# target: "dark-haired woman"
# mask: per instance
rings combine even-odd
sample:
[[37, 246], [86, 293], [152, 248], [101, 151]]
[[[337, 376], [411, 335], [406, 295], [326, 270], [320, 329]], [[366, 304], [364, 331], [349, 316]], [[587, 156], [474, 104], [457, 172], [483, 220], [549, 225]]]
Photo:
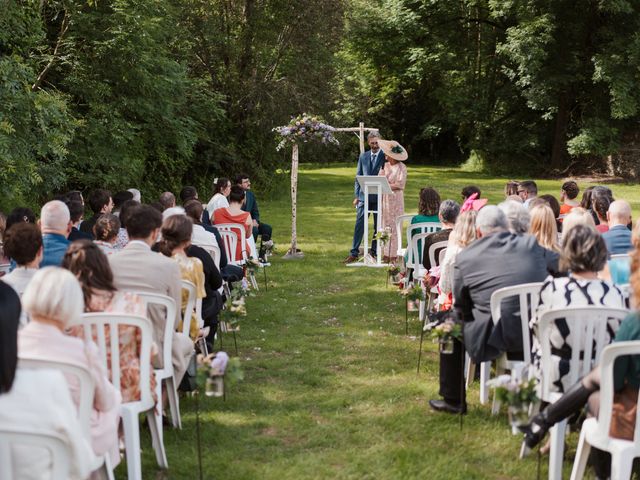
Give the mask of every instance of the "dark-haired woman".
[[126, 200], [120, 208], [119, 216], [120, 226], [117, 237], [114, 247], [117, 251], [123, 248], [128, 244], [129, 240], [128, 234], [126, 228], [126, 224], [131, 212], [133, 208], [140, 205], [140, 202], [133, 200]]
[[[202, 261], [198, 258], [187, 256], [187, 250], [191, 244], [193, 225], [192, 221], [185, 215], [178, 214], [170, 216], [164, 220], [161, 231], [162, 237], [161, 241], [157, 245], [159, 251], [164, 255], [171, 258], [178, 263], [180, 270], [182, 279], [193, 283], [196, 287], [196, 299], [201, 299], [206, 296], [205, 285], [205, 279]], [[191, 313], [190, 335], [192, 339], [196, 339], [199, 333], [199, 327], [194, 312]], [[182, 309], [184, 313], [187, 306], [188, 296], [188, 292], [183, 289], [182, 296]], [[177, 329], [182, 332], [182, 322]]]
[[[62, 373], [55, 370], [17, 368], [17, 335], [19, 319], [21, 313], [20, 300], [12, 288], [0, 281], [0, 362], [0, 424], [5, 428], [27, 429], [61, 435], [70, 452], [70, 478], [77, 479], [88, 477], [94, 456], [88, 439], [83, 436], [82, 429], [77, 417], [77, 411]], [[24, 445], [12, 444], [10, 453], [13, 464], [13, 478], [32, 480], [51, 477], [51, 458], [48, 450]]]
[[96, 221], [93, 228], [93, 233], [95, 240], [95, 242], [106, 255], [110, 255], [117, 252], [115, 245], [118, 240], [118, 235], [120, 228], [120, 221], [118, 217], [112, 214], [102, 214]]
[[[249, 213], [242, 210], [242, 206], [245, 199], [245, 194], [244, 190], [241, 186], [233, 185], [229, 195], [229, 207], [224, 208], [220, 208], [214, 211], [213, 219], [215, 224], [229, 224], [231, 223], [243, 225], [245, 230], [246, 248], [246, 252], [251, 252], [251, 245], [249, 242], [249, 238], [253, 239], [252, 232], [252, 219]], [[236, 260], [242, 259], [242, 247], [240, 243], [241, 232], [237, 232], [238, 240], [236, 251]]]
[[208, 203], [206, 207], [209, 217], [213, 222], [213, 214], [216, 209], [229, 207], [229, 203], [228, 198], [230, 194], [232, 185], [230, 179], [224, 177], [220, 177], [215, 184], [214, 194]]
[[[534, 332], [533, 347], [533, 363], [539, 380], [541, 379], [540, 348], [537, 332], [538, 324], [537, 320], [543, 312], [553, 309], [572, 307], [585, 307], [590, 305], [615, 308], [626, 308], [623, 294], [612, 282], [598, 279], [598, 274], [604, 267], [607, 261], [607, 250], [603, 238], [592, 226], [576, 225], [563, 235], [560, 263], [560, 270], [570, 272], [567, 277], [547, 278], [540, 291], [540, 300], [536, 315], [531, 321], [530, 326]], [[572, 337], [568, 325], [564, 319], [558, 319], [551, 326], [550, 341], [555, 352], [552, 356], [552, 371], [544, 373], [551, 376], [551, 382], [555, 391], [564, 392], [572, 385], [562, 382], [568, 373], [572, 344]], [[611, 318], [607, 327], [608, 342], [613, 339], [620, 322]], [[564, 356], [561, 352], [568, 352]]]
[[[63, 259], [62, 267], [74, 274], [80, 283], [84, 299], [85, 312], [91, 312], [126, 313], [134, 315], [146, 316], [146, 309], [140, 297], [130, 292], [117, 291], [113, 283], [113, 275], [106, 256], [96, 244], [87, 240], [82, 240], [71, 243]], [[121, 380], [120, 390], [124, 403], [140, 400], [139, 379], [140, 375], [139, 350], [141, 342], [140, 330], [131, 326], [121, 326], [118, 333], [120, 356]], [[81, 327], [75, 326], [67, 330], [68, 334], [84, 339], [84, 331]], [[110, 370], [111, 363], [110, 330], [106, 331], [107, 359]], [[155, 376], [151, 375], [151, 394], [155, 396]], [[100, 222], [99, 218], [96, 225]]]

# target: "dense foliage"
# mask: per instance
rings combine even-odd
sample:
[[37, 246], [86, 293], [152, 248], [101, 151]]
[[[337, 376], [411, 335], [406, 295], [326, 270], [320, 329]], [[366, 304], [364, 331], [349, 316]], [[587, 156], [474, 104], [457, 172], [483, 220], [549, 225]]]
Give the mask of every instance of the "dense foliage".
[[[190, 182], [208, 193], [212, 177], [248, 171], [263, 188], [274, 186], [277, 168], [287, 168], [287, 153], [276, 153], [272, 128], [305, 111], [324, 116], [334, 126], [352, 126], [363, 120], [408, 146], [413, 160], [461, 161], [473, 154], [491, 168], [551, 173], [607, 164], [601, 160], [612, 155], [608, 166], [629, 168], [628, 160], [615, 155], [636, 136], [640, 104], [640, 5], [629, 0], [587, 0], [583, 2], [528, 0], [304, 0], [0, 0], [0, 208], [20, 202], [35, 203], [67, 188], [90, 189], [97, 186], [119, 189], [136, 186], [148, 197]], [[337, 160], [355, 157], [353, 139], [343, 134], [340, 148], [306, 146], [302, 160]]]

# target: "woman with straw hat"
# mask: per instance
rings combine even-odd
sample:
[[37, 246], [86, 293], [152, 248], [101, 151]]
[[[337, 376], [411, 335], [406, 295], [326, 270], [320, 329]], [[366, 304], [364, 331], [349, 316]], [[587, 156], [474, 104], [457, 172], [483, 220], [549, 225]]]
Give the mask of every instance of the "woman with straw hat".
[[384, 195], [382, 199], [382, 221], [380, 225], [381, 229], [389, 229], [391, 232], [389, 244], [385, 246], [385, 252], [383, 252], [384, 262], [395, 261], [396, 257], [397, 247], [396, 217], [404, 214], [404, 190], [406, 182], [407, 172], [406, 167], [403, 162], [407, 160], [408, 156], [407, 151], [397, 141], [391, 140], [379, 140], [379, 145], [385, 156], [385, 163], [378, 175], [386, 177], [391, 187], [393, 193], [389, 195]]

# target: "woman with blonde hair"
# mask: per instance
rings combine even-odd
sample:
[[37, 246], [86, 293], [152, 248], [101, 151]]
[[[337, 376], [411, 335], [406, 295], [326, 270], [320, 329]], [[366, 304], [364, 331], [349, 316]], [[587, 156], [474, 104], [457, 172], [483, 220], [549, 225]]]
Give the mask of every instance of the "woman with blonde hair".
[[453, 272], [457, 255], [468, 245], [476, 239], [476, 232], [475, 223], [478, 211], [474, 210], [469, 210], [459, 215], [452, 232], [449, 237], [445, 256], [440, 266], [440, 277], [438, 285], [440, 292], [438, 299], [439, 310], [448, 310], [451, 306], [452, 302]]
[[545, 204], [540, 204], [533, 207], [530, 211], [530, 226], [529, 233], [536, 238], [540, 246], [546, 249], [559, 253], [560, 251], [558, 244], [558, 234], [555, 217], [550, 207]]

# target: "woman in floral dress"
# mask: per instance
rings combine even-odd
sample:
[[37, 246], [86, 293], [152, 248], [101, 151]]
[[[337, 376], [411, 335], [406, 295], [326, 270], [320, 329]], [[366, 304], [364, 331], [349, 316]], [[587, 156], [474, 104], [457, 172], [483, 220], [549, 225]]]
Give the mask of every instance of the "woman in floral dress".
[[405, 149], [396, 141], [379, 140], [379, 145], [385, 155], [386, 162], [378, 174], [387, 178], [392, 190], [392, 194], [382, 195], [382, 221], [379, 228], [384, 229], [389, 229], [391, 233], [389, 243], [384, 246], [383, 257], [385, 262], [394, 262], [396, 259], [396, 254], [398, 246], [398, 236], [396, 230], [396, 221], [397, 217], [404, 214], [404, 192], [407, 176], [407, 169], [403, 162], [407, 160], [408, 155]]

